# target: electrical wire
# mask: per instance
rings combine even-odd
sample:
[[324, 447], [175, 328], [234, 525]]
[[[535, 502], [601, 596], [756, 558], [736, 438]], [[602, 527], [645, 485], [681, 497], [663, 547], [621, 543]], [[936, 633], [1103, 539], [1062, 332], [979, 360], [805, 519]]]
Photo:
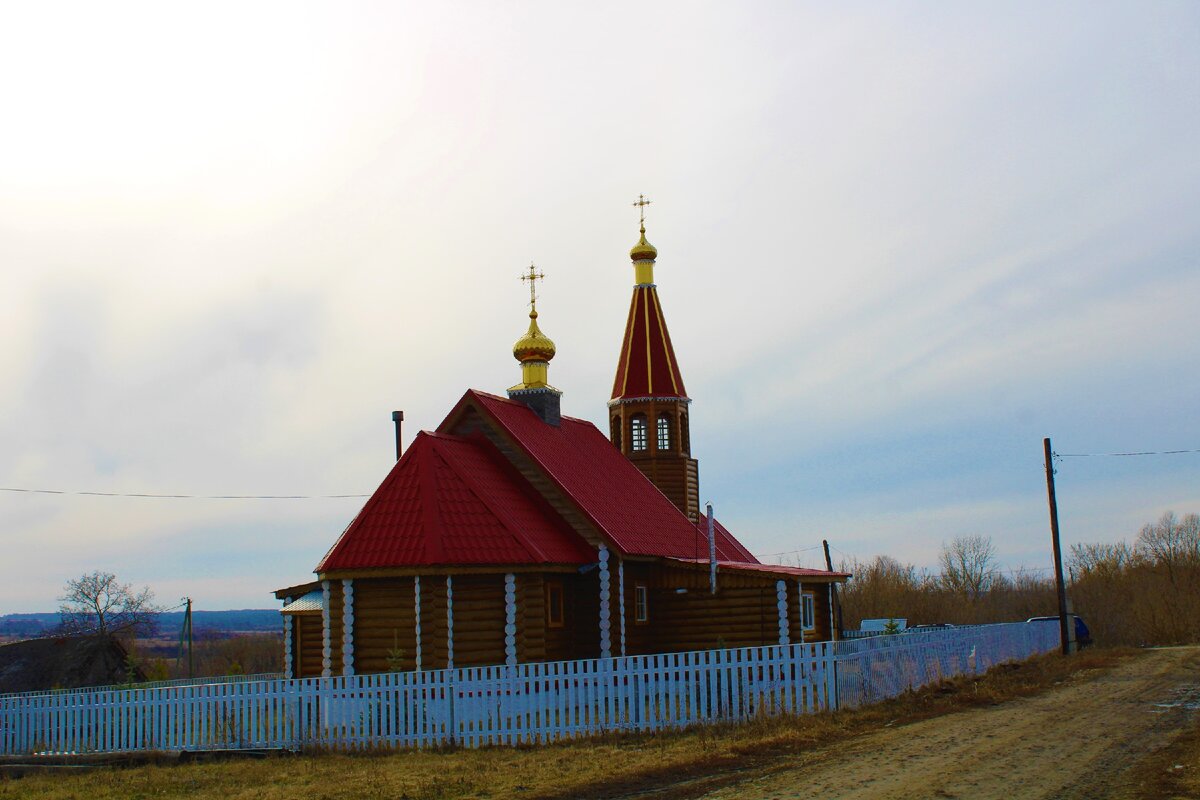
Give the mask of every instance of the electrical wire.
[[1185, 450], [1151, 451], [1133, 452], [1099, 453], [1053, 453], [1054, 456], [1059, 458], [1092, 457], [1121, 457], [1162, 455], [1185, 454], [1191, 454], [1200, 453], [1200, 449], [1187, 449]]
[[181, 494], [130, 493], [21, 488], [15, 487], [0, 487], [1, 492], [60, 495], [107, 497], [165, 499], [244, 500], [280, 500], [365, 498], [371, 495], [365, 494], [290, 495], [205, 495]]
[[796, 555], [802, 553], [814, 550], [821, 549], [820, 545], [811, 547], [774, 553], [756, 553], [754, 554], [756, 558], [770, 558], [782, 556]]

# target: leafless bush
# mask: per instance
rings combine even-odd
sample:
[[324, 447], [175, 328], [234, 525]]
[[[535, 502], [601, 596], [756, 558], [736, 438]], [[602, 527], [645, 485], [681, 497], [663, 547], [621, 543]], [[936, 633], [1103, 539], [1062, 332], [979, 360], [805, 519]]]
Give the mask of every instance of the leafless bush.
[[[1076, 612], [1085, 618], [1097, 643], [1112, 645], [1179, 644], [1200, 641], [1200, 516], [1191, 513], [1181, 518], [1170, 512], [1141, 530], [1133, 542], [1073, 544], [1068, 562], [1074, 577], [1067, 588]], [[940, 623], [963, 624], [1008, 621], [1058, 613], [1053, 576], [1032, 570], [1017, 570], [1007, 576], [995, 568], [991, 541], [986, 537], [961, 537], [942, 549], [939, 574], [928, 574], [885, 555], [866, 562], [844, 562], [840, 568], [855, 575], [842, 591], [844, 626], [854, 629], [863, 618], [907, 618], [909, 624]]]

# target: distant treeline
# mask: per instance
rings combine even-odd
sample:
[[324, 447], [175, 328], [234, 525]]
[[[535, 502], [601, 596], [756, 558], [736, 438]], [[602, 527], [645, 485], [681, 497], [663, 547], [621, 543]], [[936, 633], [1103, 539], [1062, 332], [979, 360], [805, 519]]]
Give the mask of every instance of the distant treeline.
[[[200, 638], [223, 635], [235, 632], [275, 632], [283, 629], [279, 609], [250, 609], [251, 610], [203, 611], [197, 610], [193, 612], [193, 629], [196, 637]], [[31, 638], [46, 635], [53, 632], [60, 622], [60, 615], [56, 613], [0, 614], [0, 636], [12, 638]], [[157, 636], [177, 636], [182, 629], [184, 616], [182, 610], [155, 614]]]
[[[1073, 545], [1070, 549], [1067, 593], [1077, 614], [1083, 617], [1098, 645], [1182, 644], [1200, 642], [1200, 516], [1192, 513], [1180, 518], [1170, 511], [1155, 523], [1144, 526], [1131, 543]], [[1017, 570], [1007, 574], [997, 568], [991, 539], [982, 535], [959, 538], [943, 547], [938, 571], [921, 570], [884, 555], [866, 562], [844, 562], [840, 568], [855, 575], [842, 591], [843, 627], [855, 629], [864, 618], [907, 618], [909, 625], [937, 623], [966, 624], [1020, 620], [1035, 616], [1058, 614], [1054, 577], [1046, 573]]]

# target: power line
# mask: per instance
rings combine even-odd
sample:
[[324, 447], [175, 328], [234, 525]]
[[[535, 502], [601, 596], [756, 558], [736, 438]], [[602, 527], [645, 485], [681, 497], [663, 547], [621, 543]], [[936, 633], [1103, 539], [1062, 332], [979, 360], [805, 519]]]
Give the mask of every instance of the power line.
[[811, 547], [774, 553], [755, 553], [754, 555], [758, 558], [770, 558], [782, 556], [794, 555], [815, 550], [821, 549], [820, 545]]
[[290, 495], [206, 495], [184, 494], [128, 493], [89, 491], [78, 491], [8, 487], [0, 487], [2, 492], [59, 495], [107, 497], [165, 499], [245, 500], [281, 500], [365, 498], [371, 496], [367, 494]]
[[1191, 454], [1200, 453], [1200, 449], [1189, 449], [1185, 450], [1153, 451], [1131, 452], [1101, 453], [1054, 453], [1054, 456], [1060, 458], [1083, 457], [1119, 457], [1142, 456], [1183, 454]]

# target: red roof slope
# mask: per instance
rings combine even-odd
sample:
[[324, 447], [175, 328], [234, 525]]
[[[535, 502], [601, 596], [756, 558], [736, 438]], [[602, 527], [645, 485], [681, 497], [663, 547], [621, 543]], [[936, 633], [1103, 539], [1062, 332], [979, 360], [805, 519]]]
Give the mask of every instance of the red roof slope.
[[[464, 403], [472, 402], [501, 427], [537, 464], [623, 554], [685, 558], [708, 556], [707, 535], [695, 526], [590, 422], [564, 416], [559, 426], [548, 425], [523, 404], [470, 389], [438, 430], [449, 428]], [[723, 526], [716, 526], [718, 556], [721, 560], [758, 562]]]
[[629, 315], [613, 388], [612, 399], [651, 397], [686, 398], [686, 392], [659, 301], [656, 287], [639, 285], [634, 288]]
[[570, 529], [486, 440], [421, 432], [318, 566], [317, 573], [334, 570], [456, 564], [584, 564], [595, 560], [595, 553]]

